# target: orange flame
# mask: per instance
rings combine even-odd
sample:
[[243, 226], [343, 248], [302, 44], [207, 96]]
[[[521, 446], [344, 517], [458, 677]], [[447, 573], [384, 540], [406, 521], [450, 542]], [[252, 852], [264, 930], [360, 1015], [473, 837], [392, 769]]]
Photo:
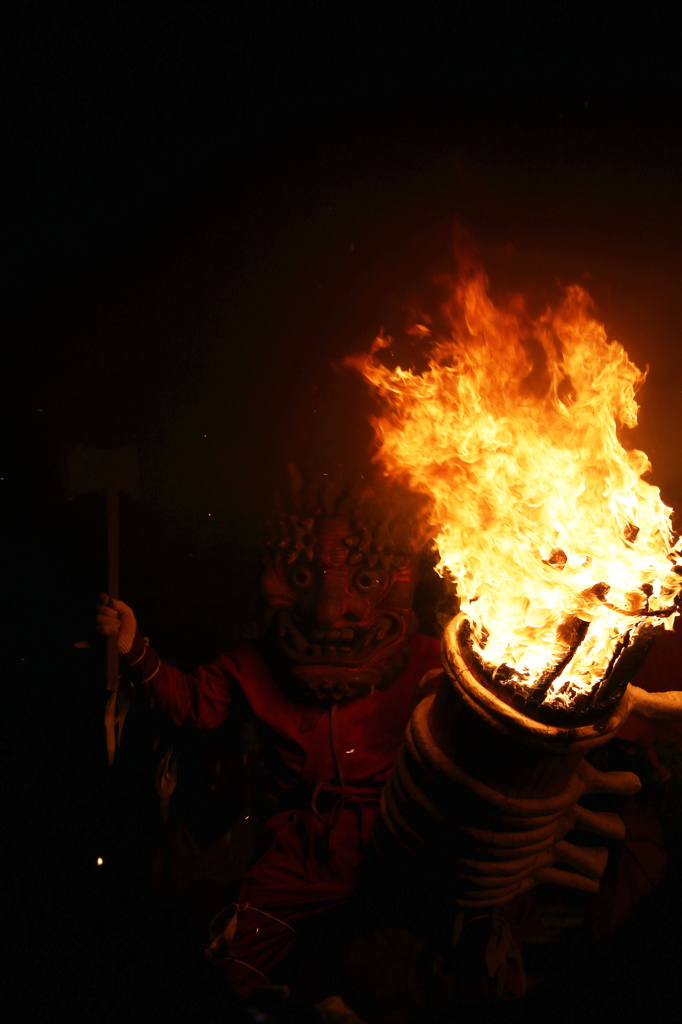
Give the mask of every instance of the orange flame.
[[[373, 419], [380, 459], [386, 471], [432, 499], [442, 571], [449, 570], [456, 579], [461, 606], [471, 622], [475, 649], [491, 673], [507, 665], [520, 685], [532, 687], [570, 656], [545, 697], [547, 703], [565, 706], [598, 684], [624, 634], [632, 641], [652, 617], [672, 629], [682, 579], [674, 572], [676, 556], [669, 508], [661, 500], [659, 489], [642, 479], [651, 467], [643, 451], [623, 449], [617, 435], [618, 426], [635, 427], [638, 408], [634, 395], [645, 379], [618, 342], [608, 340], [604, 327], [593, 317], [591, 297], [577, 284], [567, 288], [560, 303], [534, 318], [518, 296], [502, 308], [489, 298], [487, 277], [471, 260], [463, 268], [438, 316], [448, 329], [436, 333], [428, 319], [410, 329], [427, 364], [422, 372], [385, 365], [383, 350], [393, 345], [391, 338], [377, 337], [369, 353], [346, 360], [363, 374], [378, 396], [382, 414]], [[565, 623], [573, 617], [589, 624], [584, 640], [571, 656]]]

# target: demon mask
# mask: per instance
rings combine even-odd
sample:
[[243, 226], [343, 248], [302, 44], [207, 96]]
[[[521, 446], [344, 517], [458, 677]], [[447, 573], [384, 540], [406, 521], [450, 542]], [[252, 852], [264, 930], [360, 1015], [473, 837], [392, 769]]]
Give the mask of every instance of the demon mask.
[[346, 488], [324, 476], [304, 488], [296, 471], [292, 470], [292, 499], [273, 524], [272, 555], [264, 573], [263, 589], [283, 651], [297, 680], [320, 699], [344, 700], [387, 687], [405, 666], [409, 651], [409, 640], [417, 625], [412, 607], [416, 577], [417, 555], [426, 537], [404, 499], [396, 506], [394, 494], [382, 493], [381, 498], [371, 486]]

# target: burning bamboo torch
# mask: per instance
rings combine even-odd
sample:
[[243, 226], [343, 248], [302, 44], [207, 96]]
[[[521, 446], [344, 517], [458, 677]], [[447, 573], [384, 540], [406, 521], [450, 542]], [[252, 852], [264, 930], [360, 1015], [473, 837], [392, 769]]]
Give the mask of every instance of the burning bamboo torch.
[[[347, 360], [364, 375], [380, 400], [381, 414], [374, 419], [378, 457], [387, 473], [430, 498], [443, 574], [455, 578], [461, 612], [446, 628], [443, 639], [444, 679], [436, 696], [423, 701], [414, 713], [375, 822], [374, 843], [381, 857], [404, 877], [459, 906], [489, 906], [504, 902], [544, 880], [595, 892], [605, 867], [607, 849], [578, 847], [564, 838], [576, 826], [610, 838], [624, 837], [624, 827], [618, 816], [588, 811], [578, 802], [586, 792], [636, 793], [641, 783], [632, 773], [599, 773], [584, 756], [614, 735], [629, 713], [682, 719], [682, 700], [673, 695], [653, 696], [629, 685], [658, 630], [673, 628], [682, 586], [681, 554], [658, 489], [643, 479], [651, 468], [644, 452], [623, 448], [617, 430], [637, 425], [636, 393], [645, 377], [594, 317], [589, 297], [578, 285], [568, 288], [559, 306], [532, 317], [519, 296], [500, 307], [489, 298], [484, 272], [467, 259], [437, 315], [411, 328], [421, 347], [422, 372], [387, 365], [383, 355], [390, 339], [378, 338], [369, 354]], [[435, 333], [433, 320], [447, 327]]]

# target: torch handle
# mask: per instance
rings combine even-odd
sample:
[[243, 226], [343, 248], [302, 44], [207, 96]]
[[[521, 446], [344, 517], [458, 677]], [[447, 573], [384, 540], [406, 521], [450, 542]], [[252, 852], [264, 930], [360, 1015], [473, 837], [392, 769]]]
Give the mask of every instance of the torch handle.
[[[118, 578], [119, 563], [118, 546], [118, 491], [113, 488], [106, 488], [107, 541], [108, 563], [108, 593], [110, 598], [117, 599], [119, 583]], [[111, 692], [118, 692], [119, 675], [117, 635], [108, 637], [107, 644], [107, 690]]]

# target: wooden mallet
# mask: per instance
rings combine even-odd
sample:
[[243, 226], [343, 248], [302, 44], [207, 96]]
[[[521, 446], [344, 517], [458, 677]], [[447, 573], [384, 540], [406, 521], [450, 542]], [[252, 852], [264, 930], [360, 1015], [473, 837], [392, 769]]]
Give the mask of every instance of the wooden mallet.
[[[139, 473], [135, 446], [131, 445], [104, 449], [79, 445], [70, 449], [67, 456], [67, 491], [70, 498], [92, 492], [104, 492], [106, 509], [108, 595], [112, 599], [117, 599], [119, 591], [119, 493], [127, 493], [134, 497], [139, 497]], [[118, 691], [119, 678], [117, 636], [107, 637], [106, 685], [110, 695], [105, 714], [109, 763], [113, 763], [113, 753], [116, 745], [115, 726], [123, 723], [116, 718], [116, 695]]]

